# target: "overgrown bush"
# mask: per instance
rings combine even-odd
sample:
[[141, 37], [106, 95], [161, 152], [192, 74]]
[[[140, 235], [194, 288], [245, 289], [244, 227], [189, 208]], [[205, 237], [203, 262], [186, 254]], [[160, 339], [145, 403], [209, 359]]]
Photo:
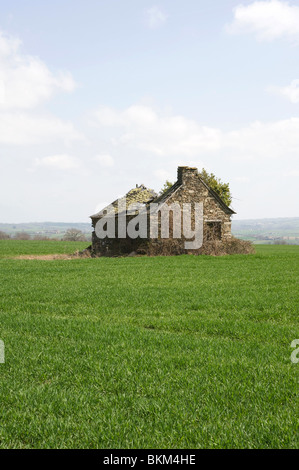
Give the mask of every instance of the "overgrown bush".
[[1, 231], [0, 232], [0, 240], [3, 240], [10, 239], [10, 235], [8, 233]]
[[184, 247], [184, 241], [179, 239], [168, 239], [152, 240], [141, 245], [137, 250], [137, 254], [152, 256], [166, 256], [186, 254], [201, 255], [207, 255], [218, 256], [234, 254], [255, 254], [255, 248], [251, 242], [232, 237], [227, 240], [217, 240], [205, 241], [202, 247], [196, 250], [186, 250]]
[[33, 240], [42, 241], [47, 241], [52, 240], [52, 239], [44, 235], [36, 234], [35, 236], [34, 234]]
[[16, 232], [15, 236], [13, 237], [17, 240], [30, 240], [31, 238], [30, 234], [24, 231], [20, 232]]
[[84, 234], [81, 230], [74, 228], [69, 228], [65, 233], [62, 239], [64, 241], [86, 241], [86, 238]]

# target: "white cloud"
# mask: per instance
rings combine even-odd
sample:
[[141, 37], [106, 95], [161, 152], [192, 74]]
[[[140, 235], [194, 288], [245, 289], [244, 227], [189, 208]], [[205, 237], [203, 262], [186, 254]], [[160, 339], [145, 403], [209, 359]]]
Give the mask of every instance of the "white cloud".
[[40, 143], [47, 143], [59, 139], [67, 143], [74, 139], [83, 138], [74, 128], [73, 124], [62, 120], [54, 116], [36, 111], [35, 108], [51, 98], [57, 91], [71, 92], [75, 89], [76, 85], [71, 75], [66, 72], [60, 72], [53, 74], [49, 69], [46, 64], [36, 57], [22, 53], [21, 48], [21, 41], [17, 38], [9, 36], [0, 31], [0, 144], [25, 145]]
[[0, 57], [8, 57], [12, 55], [16, 55], [18, 50], [20, 47], [22, 43], [22, 41], [18, 38], [11, 36], [6, 35], [4, 32], [0, 31]]
[[[92, 213], [92, 214], [96, 214], [97, 213], [104, 208], [108, 206], [111, 202], [112, 201], [100, 201], [95, 207]], [[120, 197], [124, 196], [122, 195], [118, 196]]]
[[55, 140], [61, 140], [67, 143], [74, 140], [82, 139], [84, 137], [77, 132], [71, 122], [67, 122], [55, 117], [47, 115], [36, 115], [20, 112], [4, 112], [0, 114], [0, 144], [19, 145], [26, 145], [42, 143], [48, 143]]
[[234, 10], [234, 21], [226, 28], [228, 32], [234, 34], [247, 33], [251, 33], [255, 34], [258, 40], [270, 41], [279, 38], [285, 38], [289, 40], [299, 40], [299, 6], [293, 5], [285, 1], [271, 0], [269, 1], [256, 1], [246, 6], [239, 4]]
[[145, 11], [148, 28], [155, 29], [161, 26], [165, 23], [167, 19], [167, 15], [157, 6], [153, 6]]
[[45, 63], [37, 57], [21, 54], [20, 49], [21, 42], [13, 37], [9, 37], [0, 31], [0, 110], [21, 109], [31, 109], [48, 100], [58, 91], [71, 92], [75, 89], [76, 85], [74, 80], [69, 72], [61, 72], [54, 74], [49, 70]]
[[227, 131], [217, 128], [202, 126], [195, 121], [181, 116], [160, 113], [149, 107], [136, 105], [123, 110], [118, 110], [110, 108], [102, 108], [95, 113], [95, 124], [100, 128], [103, 135], [107, 135], [109, 130], [111, 145], [115, 151], [130, 153], [138, 155], [141, 149], [145, 157], [170, 158], [174, 161], [195, 166], [203, 166], [203, 159], [206, 163], [211, 155], [220, 155], [230, 161], [257, 161], [283, 158], [287, 155], [291, 158], [296, 158], [299, 153], [299, 117], [276, 121], [264, 122], [257, 121], [237, 130]]
[[101, 166], [105, 168], [113, 167], [115, 163], [113, 158], [111, 155], [107, 154], [104, 154], [100, 155], [96, 155], [98, 156], [94, 157], [94, 160], [98, 162], [100, 165]]
[[[143, 182], [149, 187], [159, 190], [166, 179], [175, 182], [177, 166], [186, 165], [203, 168], [215, 174], [224, 181], [230, 183], [233, 195], [233, 208], [241, 218], [260, 217], [290, 216], [297, 214], [296, 186], [289, 184], [289, 179], [283, 175], [287, 171], [295, 182], [295, 176], [298, 171], [299, 139], [299, 117], [266, 122], [258, 121], [228, 130], [222, 128], [202, 126], [199, 122], [173, 113], [160, 111], [150, 106], [142, 106], [138, 104], [124, 109], [102, 108], [95, 113], [94, 122], [97, 126], [97, 135], [105, 145], [105, 152], [120, 156], [118, 166], [111, 179], [116, 185], [106, 184], [104, 177], [100, 199], [109, 201], [116, 199], [115, 187], [122, 188], [123, 194], [137, 182]], [[287, 212], [285, 202], [285, 195], [288, 199]]]
[[49, 168], [63, 170], [75, 169], [80, 167], [80, 163], [78, 159], [69, 155], [65, 154], [60, 154], [62, 155], [57, 155], [49, 156], [41, 158], [36, 158], [35, 163], [36, 167], [37, 166]]
[[237, 176], [233, 178], [233, 181], [240, 183], [248, 183], [250, 180], [251, 179], [245, 176]]
[[160, 156], [175, 155], [183, 155], [188, 156], [197, 155], [199, 149], [207, 151], [220, 148], [220, 140], [221, 132], [217, 129], [201, 126], [197, 122], [178, 115], [164, 115], [155, 111], [150, 107], [139, 105], [134, 105], [123, 111], [119, 111], [111, 108], [102, 108], [95, 113], [95, 120], [97, 125], [114, 128], [116, 137], [112, 138], [116, 145], [132, 146], [152, 153]]
[[222, 144], [224, 148], [231, 149], [231, 156], [234, 160], [238, 159], [249, 160], [259, 162], [287, 157], [296, 159], [299, 151], [299, 118], [290, 118], [284, 120], [265, 122], [257, 121], [241, 129], [223, 134]]
[[277, 94], [282, 96], [289, 100], [292, 103], [299, 103], [299, 79], [295, 79], [297, 80], [292, 80], [292, 82], [288, 85], [284, 87], [280, 87], [272, 86], [267, 89], [271, 93]]
[[167, 181], [171, 181], [171, 180], [173, 176], [172, 172], [168, 170], [163, 169], [159, 169], [155, 171], [154, 174], [158, 180], [163, 181], [163, 182], [167, 180]]
[[294, 177], [298, 178], [299, 176], [299, 168], [298, 170], [294, 169], [295, 170], [290, 170], [284, 173], [283, 176], [286, 177]]

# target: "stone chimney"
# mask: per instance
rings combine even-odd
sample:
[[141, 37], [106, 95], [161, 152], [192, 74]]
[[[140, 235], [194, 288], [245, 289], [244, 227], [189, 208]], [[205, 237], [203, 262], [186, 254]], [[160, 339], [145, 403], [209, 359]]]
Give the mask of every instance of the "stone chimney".
[[177, 179], [180, 185], [188, 182], [196, 176], [198, 175], [198, 169], [194, 167], [180, 166], [182, 167], [178, 167], [177, 174]]

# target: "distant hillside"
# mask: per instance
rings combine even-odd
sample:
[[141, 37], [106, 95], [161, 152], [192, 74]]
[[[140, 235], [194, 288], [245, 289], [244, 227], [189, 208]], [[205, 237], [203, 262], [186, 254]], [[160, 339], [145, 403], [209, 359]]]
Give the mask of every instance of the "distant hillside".
[[232, 232], [235, 237], [253, 241], [257, 243], [272, 243], [280, 241], [291, 244], [299, 244], [299, 217], [294, 218], [279, 218], [259, 219], [237, 220], [232, 220]]
[[69, 223], [47, 222], [41, 222], [39, 223], [28, 223], [10, 224], [0, 223], [0, 231], [7, 232], [10, 236], [14, 236], [18, 232], [26, 232], [32, 236], [39, 235], [46, 236], [50, 238], [61, 238], [69, 228], [75, 228], [81, 230], [86, 236], [90, 236], [92, 231], [91, 224], [89, 223]]
[[[294, 218], [279, 218], [259, 219], [237, 220], [232, 220], [232, 231], [233, 235], [239, 238], [252, 241], [256, 243], [275, 243], [280, 242], [292, 244], [299, 244], [299, 217]], [[7, 232], [10, 236], [14, 236], [18, 232], [25, 232], [29, 233], [31, 237], [38, 235], [46, 236], [52, 238], [62, 238], [68, 228], [75, 228], [81, 230], [87, 237], [91, 237], [92, 228], [90, 223], [70, 223], [48, 222], [43, 222], [39, 223], [5, 224], [0, 222], [0, 231]]]

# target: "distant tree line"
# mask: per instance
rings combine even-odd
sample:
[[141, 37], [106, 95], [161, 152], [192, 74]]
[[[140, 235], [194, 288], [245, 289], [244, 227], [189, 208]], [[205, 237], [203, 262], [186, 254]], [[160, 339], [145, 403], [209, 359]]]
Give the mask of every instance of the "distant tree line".
[[[35, 234], [31, 235], [30, 233], [23, 231], [17, 232], [12, 236], [4, 231], [0, 231], [0, 240], [22, 240], [57, 241], [74, 241], [91, 242], [91, 236], [85, 234], [81, 230], [74, 228], [69, 228], [64, 234], [62, 238], [54, 237], [49, 237], [45, 235], [39, 234]], [[277, 238], [268, 242], [268, 244], [281, 245], [287, 245], [298, 244], [298, 239], [294, 240], [294, 242], [289, 241], [282, 238]]]
[[10, 239], [11, 238], [10, 235], [2, 231], [0, 231], [0, 240]]
[[13, 236], [3, 231], [0, 231], [0, 240], [7, 240], [11, 239], [18, 240], [29, 240], [52, 241], [81, 241], [86, 242], [90, 241], [90, 236], [86, 236], [82, 231], [75, 228], [69, 228], [65, 233], [62, 238], [54, 237], [49, 237], [45, 235], [39, 234], [35, 234], [31, 235], [31, 234], [25, 231], [16, 232]]

